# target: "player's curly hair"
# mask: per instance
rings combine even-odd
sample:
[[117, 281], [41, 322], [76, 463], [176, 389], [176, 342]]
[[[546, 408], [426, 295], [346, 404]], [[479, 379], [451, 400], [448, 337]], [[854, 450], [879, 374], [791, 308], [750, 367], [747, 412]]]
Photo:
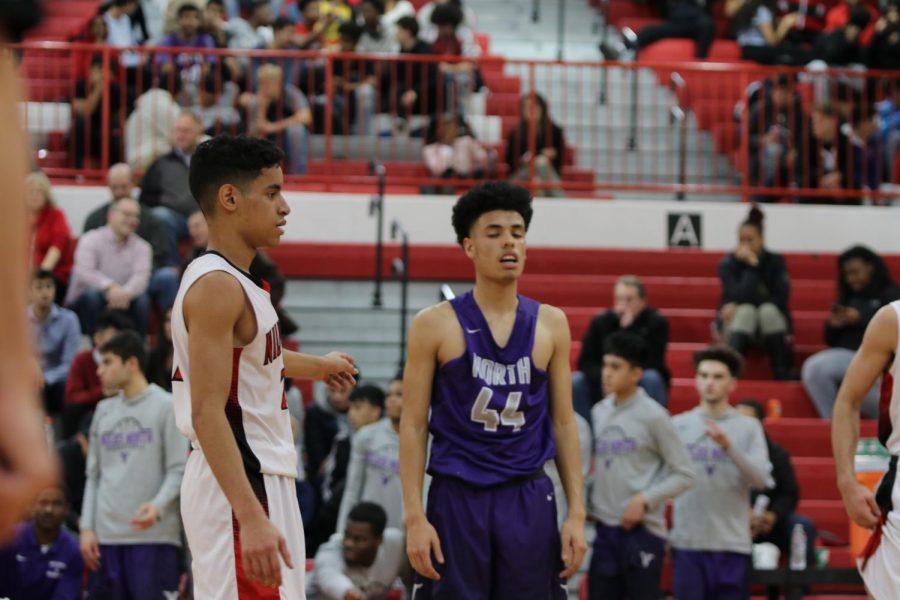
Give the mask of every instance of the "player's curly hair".
[[200, 144], [192, 156], [189, 175], [189, 185], [191, 192], [204, 214], [208, 217], [214, 213], [219, 188], [223, 185], [230, 184], [240, 187], [259, 177], [263, 169], [279, 166], [284, 159], [284, 152], [269, 140], [246, 136], [219, 135]]
[[531, 194], [523, 187], [505, 182], [496, 181], [479, 184], [473, 187], [457, 201], [453, 209], [452, 218], [452, 224], [459, 244], [462, 245], [464, 239], [469, 237], [472, 226], [482, 214], [497, 210], [518, 212], [524, 219], [526, 231], [529, 227], [533, 212]]

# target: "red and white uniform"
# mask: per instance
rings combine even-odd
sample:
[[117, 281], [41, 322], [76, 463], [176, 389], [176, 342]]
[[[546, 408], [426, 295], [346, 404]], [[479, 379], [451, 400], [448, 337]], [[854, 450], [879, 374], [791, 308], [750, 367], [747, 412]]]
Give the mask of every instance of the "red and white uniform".
[[[297, 457], [284, 392], [283, 357], [277, 317], [265, 284], [239, 269], [218, 253], [207, 253], [192, 262], [185, 271], [172, 312], [171, 323], [174, 348], [173, 390], [177, 428], [191, 441], [192, 451], [188, 459], [181, 490], [181, 510], [186, 534], [193, 558], [194, 595], [197, 600], [271, 599], [294, 600], [305, 598], [304, 583], [305, 543], [296, 494]], [[241, 455], [244, 469], [252, 488], [274, 524], [286, 540], [295, 568], [282, 567], [282, 585], [279, 590], [259, 586], [247, 580], [240, 558], [239, 525], [203, 454], [191, 421], [190, 377], [203, 377], [204, 373], [192, 373], [189, 362], [188, 337], [183, 315], [183, 300], [193, 283], [214, 270], [229, 273], [240, 283], [256, 318], [257, 334], [248, 345], [233, 350], [231, 387], [225, 411]]]
[[[896, 477], [891, 492], [892, 509], [888, 512], [886, 522], [882, 528], [880, 543], [861, 571], [862, 576], [869, 593], [877, 600], [890, 600], [898, 597], [900, 593], [900, 477]], [[894, 360], [888, 371], [889, 377], [884, 377], [891, 389], [883, 389], [883, 394], [890, 394], [888, 411], [891, 428], [891, 432], [886, 445], [888, 452], [895, 457], [900, 456], [900, 330], [898, 330], [898, 346], [894, 352]], [[890, 303], [900, 323], [900, 300]]]

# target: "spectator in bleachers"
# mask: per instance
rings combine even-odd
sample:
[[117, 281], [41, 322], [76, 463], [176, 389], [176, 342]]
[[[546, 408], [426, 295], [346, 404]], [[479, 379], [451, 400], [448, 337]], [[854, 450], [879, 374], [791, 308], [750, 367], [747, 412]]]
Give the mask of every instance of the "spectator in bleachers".
[[[825, 419], [830, 419], [840, 385], [852, 359], [861, 344], [865, 330], [870, 320], [881, 307], [900, 298], [900, 287], [893, 280], [884, 260], [872, 250], [863, 246], [854, 246], [838, 256], [838, 294], [824, 327], [824, 336], [828, 349], [818, 352], [805, 361], [802, 370], [802, 378], [804, 386], [820, 416]], [[864, 418], [876, 418], [878, 414], [879, 391], [880, 385], [876, 384], [868, 393], [861, 408]]]
[[145, 597], [171, 598], [178, 590], [181, 531], [178, 502], [189, 444], [176, 428], [171, 395], [147, 381], [144, 372], [146, 352], [142, 338], [132, 331], [119, 334], [101, 347], [101, 363], [98, 373], [105, 391], [116, 395], [99, 403], [91, 425], [86, 483], [81, 524], [81, 551], [91, 573], [90, 598], [128, 598], [139, 588]]
[[56, 282], [51, 272], [41, 269], [35, 269], [31, 278], [30, 303], [28, 307], [28, 318], [32, 328], [38, 351], [43, 378], [43, 388], [44, 408], [48, 415], [58, 417], [63, 411], [65, 386], [72, 362], [78, 352], [81, 340], [81, 329], [76, 315], [71, 311], [55, 304]]
[[344, 492], [351, 451], [351, 441], [361, 428], [373, 423], [382, 418], [384, 409], [384, 393], [379, 387], [372, 385], [360, 385], [350, 393], [348, 413], [348, 428], [338, 433], [333, 440], [329, 453], [319, 468], [318, 479], [321, 483], [319, 487], [321, 502], [312, 530], [312, 547], [325, 543], [336, 530], [341, 502]]
[[255, 49], [268, 47], [273, 38], [273, 31], [272, 27], [273, 17], [268, 0], [254, 0], [248, 10], [246, 20], [237, 15], [231, 16], [225, 27], [228, 37], [228, 47], [234, 49]]
[[[749, 162], [749, 178], [753, 185], [784, 188], [790, 186], [792, 179], [788, 157], [790, 150], [801, 146], [802, 134], [802, 124], [805, 119], [800, 95], [795, 91], [793, 78], [787, 75], [780, 75], [774, 79], [767, 79], [750, 94], [747, 107], [749, 128], [748, 136]], [[769, 195], [756, 195], [753, 200], [760, 202], [772, 202], [779, 198]]]
[[474, 31], [476, 24], [476, 12], [470, 7], [464, 6], [462, 0], [430, 0], [420, 7], [416, 15], [420, 26], [421, 38], [427, 42], [432, 43], [438, 36], [437, 26], [432, 22], [431, 18], [434, 11], [438, 6], [449, 4], [457, 8], [461, 11], [463, 17], [462, 22], [457, 29], [457, 36], [466, 43], [475, 43], [475, 36]]
[[164, 75], [170, 72], [179, 74], [183, 82], [195, 85], [199, 83], [207, 70], [207, 66], [217, 61], [217, 56], [210, 54], [192, 54], [189, 50], [198, 49], [211, 49], [216, 47], [212, 37], [200, 30], [201, 22], [201, 11], [195, 4], [185, 3], [178, 9], [177, 16], [178, 27], [176, 31], [166, 34], [159, 42], [160, 47], [169, 48], [176, 48], [184, 50], [173, 55], [166, 52], [160, 52], [156, 54], [155, 61]]
[[240, 91], [238, 86], [235, 82], [227, 80], [214, 72], [208, 72], [198, 90], [197, 102], [192, 109], [202, 123], [202, 128], [205, 135], [214, 136], [224, 132], [236, 136], [242, 132], [243, 126], [240, 114], [236, 107]]
[[306, 174], [309, 148], [309, 129], [312, 125], [312, 113], [306, 96], [296, 87], [285, 83], [281, 67], [273, 64], [265, 64], [258, 70], [259, 89], [257, 95], [247, 94], [243, 97], [243, 104], [249, 108], [252, 121], [250, 127], [251, 135], [268, 139], [279, 145], [284, 149], [288, 166], [287, 173], [295, 175]]
[[[121, 155], [121, 138], [114, 116], [119, 114], [121, 99], [120, 87], [114, 78], [115, 72], [108, 73], [109, 83], [104, 84], [103, 60], [99, 55], [92, 59], [85, 78], [76, 81], [72, 98], [72, 128], [70, 132], [70, 141], [73, 152], [74, 163], [77, 169], [83, 167], [87, 158], [97, 161], [102, 160], [103, 144], [107, 144], [107, 157], [110, 162], [118, 162]], [[110, 119], [108, 133], [105, 139], [102, 119], [103, 111], [102, 105], [104, 93], [108, 96]]]
[[177, 250], [179, 241], [188, 239], [186, 218], [198, 207], [188, 187], [188, 173], [191, 158], [202, 136], [202, 123], [197, 115], [189, 111], [183, 111], [174, 122], [171, 133], [172, 150], [156, 159], [146, 171], [141, 184], [140, 203], [151, 210], [154, 215], [165, 223], [170, 240], [170, 248]]
[[96, 330], [96, 319], [105, 308], [127, 311], [131, 316], [139, 333], [146, 336], [149, 318], [150, 300], [147, 292], [152, 266], [152, 250], [147, 242], [139, 238], [135, 233], [139, 221], [140, 209], [138, 202], [128, 196], [114, 199], [109, 210], [108, 223], [105, 227], [85, 233], [80, 239], [76, 249], [72, 283], [67, 295], [67, 305], [78, 315], [83, 333], [91, 336]]
[[741, 357], [727, 347], [710, 347], [695, 353], [696, 387], [701, 402], [695, 409], [673, 416], [673, 423], [693, 462], [695, 477], [693, 486], [675, 499], [670, 543], [673, 549], [673, 592], [675, 597], [701, 600], [750, 598], [750, 559], [752, 544], [749, 515], [751, 489], [766, 490], [771, 484], [771, 469], [764, 432], [759, 422], [736, 411], [729, 403], [729, 396], [735, 388], [742, 366]]
[[[85, 31], [74, 37], [72, 41], [81, 42], [98, 46], [106, 46], [109, 34], [105, 18], [103, 14], [97, 14], [89, 21]], [[91, 64], [96, 57], [103, 57], [101, 52], [78, 51], [74, 53], [73, 59], [74, 65], [72, 75], [78, 80], [87, 78]]]
[[[112, 0], [103, 14], [108, 33], [107, 42], [112, 47], [124, 47], [137, 46], [140, 41], [134, 30], [134, 26], [131, 16], [138, 8], [138, 0]], [[133, 75], [136, 71], [140, 63], [140, 55], [132, 51], [124, 51], [119, 54], [118, 59], [119, 65], [127, 70]]]
[[[137, 98], [134, 109], [127, 119], [125, 134], [125, 151], [126, 161], [135, 171], [145, 172], [154, 161], [172, 150], [172, 130], [175, 122], [183, 111], [175, 99], [181, 92], [181, 78], [172, 74], [163, 81], [167, 87], [152, 87]], [[149, 74], [144, 81], [153, 81]]]
[[[99, 348], [119, 333], [134, 329], [133, 323], [127, 315], [119, 311], [106, 311], [98, 317], [95, 331], [92, 336], [93, 347], [78, 352], [73, 359], [66, 382], [62, 421], [62, 437], [66, 439], [75, 434], [85, 415], [92, 413], [98, 402], [105, 397], [97, 371], [100, 364]], [[77, 501], [79, 508], [81, 499], [79, 495]]]
[[[278, 65], [282, 68], [284, 80], [287, 85], [298, 86], [306, 81], [302, 78], [309, 70], [307, 66], [308, 59], [282, 55], [282, 56], [263, 58], [252, 61], [257, 71], [260, 65], [265, 62], [270, 62]], [[273, 35], [272, 39], [267, 49], [287, 52], [299, 49], [295, 41], [295, 22], [286, 17], [277, 17], [272, 25]]]
[[[432, 62], [398, 62], [395, 70], [387, 68], [382, 75], [383, 105], [388, 110], [396, 110], [399, 117], [406, 117], [413, 114], [433, 114], [437, 107], [437, 69]], [[398, 20], [395, 33], [400, 49], [400, 54], [417, 55], [432, 55], [433, 51], [430, 44], [419, 38], [419, 23], [413, 17], [403, 17]], [[390, 96], [392, 89], [396, 94], [395, 98]]]
[[864, 44], [862, 35], [872, 18], [868, 10], [861, 6], [856, 6], [851, 9], [849, 19], [845, 24], [831, 31], [821, 34], [815, 41], [811, 54], [812, 59], [822, 61], [829, 66], [845, 66], [864, 63]]
[[170, 306], [163, 314], [159, 321], [159, 327], [149, 357], [147, 368], [147, 375], [148, 381], [171, 393], [172, 389], [172, 372], [174, 351], [172, 338], [171, 323], [171, 316], [172, 310]]
[[32, 221], [32, 247], [31, 267], [51, 272], [56, 283], [56, 295], [54, 299], [59, 305], [64, 299], [73, 265], [72, 244], [70, 229], [64, 212], [56, 206], [50, 181], [43, 172], [32, 172], [26, 178], [26, 205]]
[[[760, 402], [750, 399], [740, 400], [736, 408], [739, 413], [757, 419], [763, 426], [769, 458], [772, 468], [771, 475], [774, 483], [764, 490], [752, 490], [751, 495], [751, 507], [764, 506], [760, 511], [751, 513], [751, 532], [754, 544], [768, 542], [778, 547], [784, 557], [789, 557], [791, 553], [791, 536], [796, 525], [801, 525], [806, 535], [806, 562], [808, 566], [815, 565], [815, 551], [816, 529], [810, 518], [796, 513], [800, 492], [791, 458], [786, 449], [771, 440], [764, 428], [764, 408]], [[760, 496], [765, 496], [765, 500], [760, 500]]]
[[[362, 501], [372, 502], [384, 508], [387, 513], [387, 523], [389, 527], [403, 529], [403, 499], [399, 476], [399, 425], [402, 412], [402, 377], [398, 376], [391, 381], [384, 397], [384, 418], [359, 429], [351, 439], [351, 451], [344, 490], [337, 522], [337, 531], [343, 531], [352, 508]], [[351, 403], [350, 419], [354, 419], [354, 407]]]
[[[795, 177], [798, 187], [829, 190], [855, 189], [860, 181], [855, 179], [850, 172], [852, 156], [851, 151], [852, 146], [845, 128], [841, 127], [842, 119], [837, 106], [828, 104], [819, 104], [813, 108], [809, 125], [805, 127], [805, 143], [794, 153]], [[835, 198], [824, 196], [816, 197], [798, 197], [797, 202], [804, 203], [861, 204], [861, 198]]]
[[222, 0], [208, 0], [203, 10], [202, 22], [200, 31], [208, 35], [212, 38], [216, 48], [224, 48], [228, 47], [229, 36], [226, 27], [228, 21], [224, 1]]
[[356, 52], [363, 54], [395, 54], [398, 50], [396, 40], [392, 34], [392, 30], [383, 22], [385, 8], [382, 0], [362, 0], [359, 6], [360, 16], [360, 23], [362, 27], [362, 32]]
[[321, 480], [319, 474], [337, 436], [349, 437], [349, 424], [348, 415], [350, 390], [344, 391], [336, 391], [325, 388], [323, 394], [319, 396], [307, 410], [304, 422], [304, 440], [306, 448], [308, 474], [318, 486]]
[[385, 0], [384, 5], [384, 14], [382, 18], [383, 25], [388, 28], [389, 35], [394, 36], [396, 25], [399, 20], [404, 17], [415, 17], [416, 13], [415, 7], [410, 0]]
[[296, 43], [301, 50], [318, 50], [328, 45], [326, 34], [330, 28], [338, 19], [336, 15], [331, 13], [325, 15], [321, 13], [319, 0], [298, 0], [297, 5], [300, 11], [301, 17], [296, 26]]
[[386, 597], [398, 579], [402, 579], [407, 586], [412, 578], [406, 556], [403, 532], [387, 526], [384, 508], [372, 502], [363, 502], [354, 506], [349, 513], [346, 526], [341, 533], [335, 533], [315, 554], [314, 567], [307, 584], [307, 597], [311, 600], [362, 600]]
[[794, 12], [777, 17], [778, 10], [773, 0], [727, 0], [725, 11], [731, 22], [731, 28], [741, 49], [741, 58], [763, 64], [799, 65], [805, 62], [805, 54], [800, 52], [788, 39], [789, 34], [801, 19], [801, 14]]
[[[485, 176], [488, 165], [488, 153], [476, 138], [468, 124], [462, 116], [450, 113], [432, 116], [423, 149], [423, 159], [431, 177], [437, 179], [480, 179]], [[455, 193], [455, 187], [450, 183], [449, 187], [438, 184], [424, 188], [422, 193]]]
[[738, 245], [735, 251], [724, 257], [717, 268], [722, 287], [722, 295], [718, 316], [723, 340], [743, 356], [754, 343], [760, 343], [768, 354], [775, 379], [786, 380], [792, 377], [792, 357], [787, 338], [791, 330], [791, 320], [788, 304], [790, 289], [790, 280], [783, 256], [765, 248], [763, 232], [763, 212], [754, 205], [746, 220], [740, 225]]
[[[695, 56], [700, 59], [706, 58], [714, 37], [714, 21], [707, 11], [704, 0], [669, 0], [665, 5], [664, 14], [666, 22], [661, 24], [644, 27], [637, 33], [636, 47], [638, 51], [661, 39], [672, 38], [689, 38], [695, 40]], [[614, 55], [605, 58], [615, 59]]]
[[664, 407], [667, 407], [669, 374], [665, 361], [669, 335], [669, 322], [656, 310], [649, 306], [645, 286], [638, 276], [626, 275], [619, 278], [614, 288], [612, 308], [593, 318], [584, 335], [578, 361], [579, 374], [573, 377], [574, 396], [579, 396], [578, 405], [590, 407], [610, 392], [602, 390], [602, 371], [606, 340], [612, 335], [620, 331], [625, 331], [639, 336], [647, 347], [639, 384], [648, 395]]
[[[152, 270], [148, 287], [148, 292], [152, 301], [163, 310], [173, 305], [178, 288], [180, 277], [178, 269], [178, 248], [172, 246], [166, 224], [162, 221], [150, 210], [145, 207], [141, 207], [138, 227], [135, 234], [149, 243], [153, 251]], [[112, 198], [133, 197], [134, 193], [133, 172], [127, 163], [118, 163], [109, 168], [107, 182]], [[90, 213], [84, 222], [83, 233], [106, 226], [111, 202], [107, 202]]]
[[589, 598], [599, 600], [623, 600], [627, 598], [659, 598], [667, 529], [665, 519], [666, 503], [689, 488], [695, 476], [692, 462], [666, 411], [638, 386], [647, 358], [647, 345], [638, 334], [619, 330], [605, 338], [602, 372], [606, 398], [592, 409], [595, 469], [590, 485], [590, 514], [598, 522], [589, 574]]
[[[860, 31], [856, 33], [860, 38], [861, 45], [866, 46], [870, 44], [875, 33], [876, 24], [881, 17], [878, 7], [878, 3], [867, 0], [841, 0], [827, 11], [825, 19], [825, 32], [829, 33], [846, 27], [856, 21]], [[862, 10], [869, 16], [863, 21], [861, 16], [854, 14]]]
[[[544, 185], [535, 195], [562, 197], [566, 196], [559, 183], [564, 163], [566, 148], [563, 130], [551, 119], [546, 101], [543, 96], [535, 92], [533, 96], [527, 93], [520, 101], [520, 120], [518, 126], [512, 129], [507, 137], [506, 156], [510, 176], [513, 180], [522, 181], [531, 179], [532, 161], [534, 180]], [[530, 151], [533, 136], [536, 156], [532, 157]]]
[[[358, 134], [368, 134], [371, 130], [371, 123], [375, 108], [376, 63], [370, 60], [348, 59], [335, 59], [332, 64], [332, 90], [325, 90], [324, 86], [320, 89], [322, 102], [332, 102], [333, 117], [336, 125], [335, 132], [345, 132], [352, 128]], [[341, 24], [339, 28], [340, 40], [340, 51], [346, 53], [363, 53], [359, 45], [364, 35], [362, 27], [351, 21]]]
[[883, 16], [874, 23], [874, 34], [866, 49], [866, 66], [871, 69], [900, 70], [900, 0], [889, 0], [885, 7]]
[[[880, 124], [879, 136], [884, 150], [884, 162], [892, 176], [889, 181], [899, 180], [900, 174], [893, 172], [894, 164], [900, 148], [900, 78], [892, 80], [885, 78], [883, 82], [885, 97], [876, 107]], [[900, 51], [900, 23], [898, 23], [896, 35], [897, 39], [897, 50]]]
[[70, 508], [66, 490], [61, 485], [55, 485], [42, 491], [36, 499], [29, 522], [21, 526], [17, 531], [14, 546], [19, 571], [18, 598], [34, 600], [80, 600], [82, 596], [82, 581], [84, 566], [77, 539], [63, 527]]
[[[450, 2], [435, 7], [430, 20], [437, 28], [437, 36], [432, 42], [432, 48], [435, 54], [448, 57], [477, 58], [480, 54], [480, 49], [475, 43], [459, 36], [458, 30], [463, 21], [463, 12], [454, 3]], [[438, 70], [442, 76], [444, 85], [443, 105], [449, 111], [464, 115], [467, 111], [467, 104], [470, 94], [482, 87], [480, 72], [475, 64], [466, 60], [439, 63]]]

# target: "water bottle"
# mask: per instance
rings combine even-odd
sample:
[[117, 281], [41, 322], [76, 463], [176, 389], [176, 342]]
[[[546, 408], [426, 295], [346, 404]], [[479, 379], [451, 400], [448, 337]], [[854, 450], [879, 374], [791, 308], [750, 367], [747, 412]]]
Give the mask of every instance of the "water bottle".
[[798, 523], [794, 525], [791, 536], [790, 555], [790, 560], [789, 565], [791, 570], [805, 570], [807, 566], [806, 558], [807, 538], [805, 531], [802, 525]]

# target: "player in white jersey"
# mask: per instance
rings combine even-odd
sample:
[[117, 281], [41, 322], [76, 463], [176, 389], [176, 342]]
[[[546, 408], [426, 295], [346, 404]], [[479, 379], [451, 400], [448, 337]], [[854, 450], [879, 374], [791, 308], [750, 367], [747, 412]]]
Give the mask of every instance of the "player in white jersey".
[[[895, 301], [879, 310], [868, 325], [863, 341], [846, 374], [836, 400], [832, 418], [832, 441], [837, 473], [837, 481], [848, 515], [860, 526], [875, 530], [860, 560], [860, 570], [869, 594], [877, 600], [891, 600], [897, 597], [900, 586], [900, 488], [896, 476], [898, 455], [900, 457], [900, 390], [895, 384], [900, 376], [900, 360], [898, 356], [900, 313], [900, 301]], [[879, 428], [879, 437], [892, 456], [889, 469], [875, 494], [856, 480], [854, 461], [859, 432], [860, 411], [863, 400], [878, 378], [883, 376], [882, 403], [889, 398], [889, 407], [882, 404]]]
[[278, 244], [289, 208], [281, 193], [283, 152], [268, 141], [245, 137], [219, 136], [200, 145], [191, 159], [189, 185], [209, 223], [208, 252], [187, 267], [171, 316], [174, 349], [173, 382], [177, 427], [193, 444], [182, 483], [182, 516], [193, 559], [194, 595], [198, 600], [271, 599], [304, 599], [304, 534], [295, 492], [296, 456], [284, 392], [284, 377], [321, 379], [336, 388], [351, 386], [356, 371], [349, 356], [334, 352], [322, 358], [282, 350], [277, 317], [264, 282], [256, 280], [247, 272], [258, 248]]

